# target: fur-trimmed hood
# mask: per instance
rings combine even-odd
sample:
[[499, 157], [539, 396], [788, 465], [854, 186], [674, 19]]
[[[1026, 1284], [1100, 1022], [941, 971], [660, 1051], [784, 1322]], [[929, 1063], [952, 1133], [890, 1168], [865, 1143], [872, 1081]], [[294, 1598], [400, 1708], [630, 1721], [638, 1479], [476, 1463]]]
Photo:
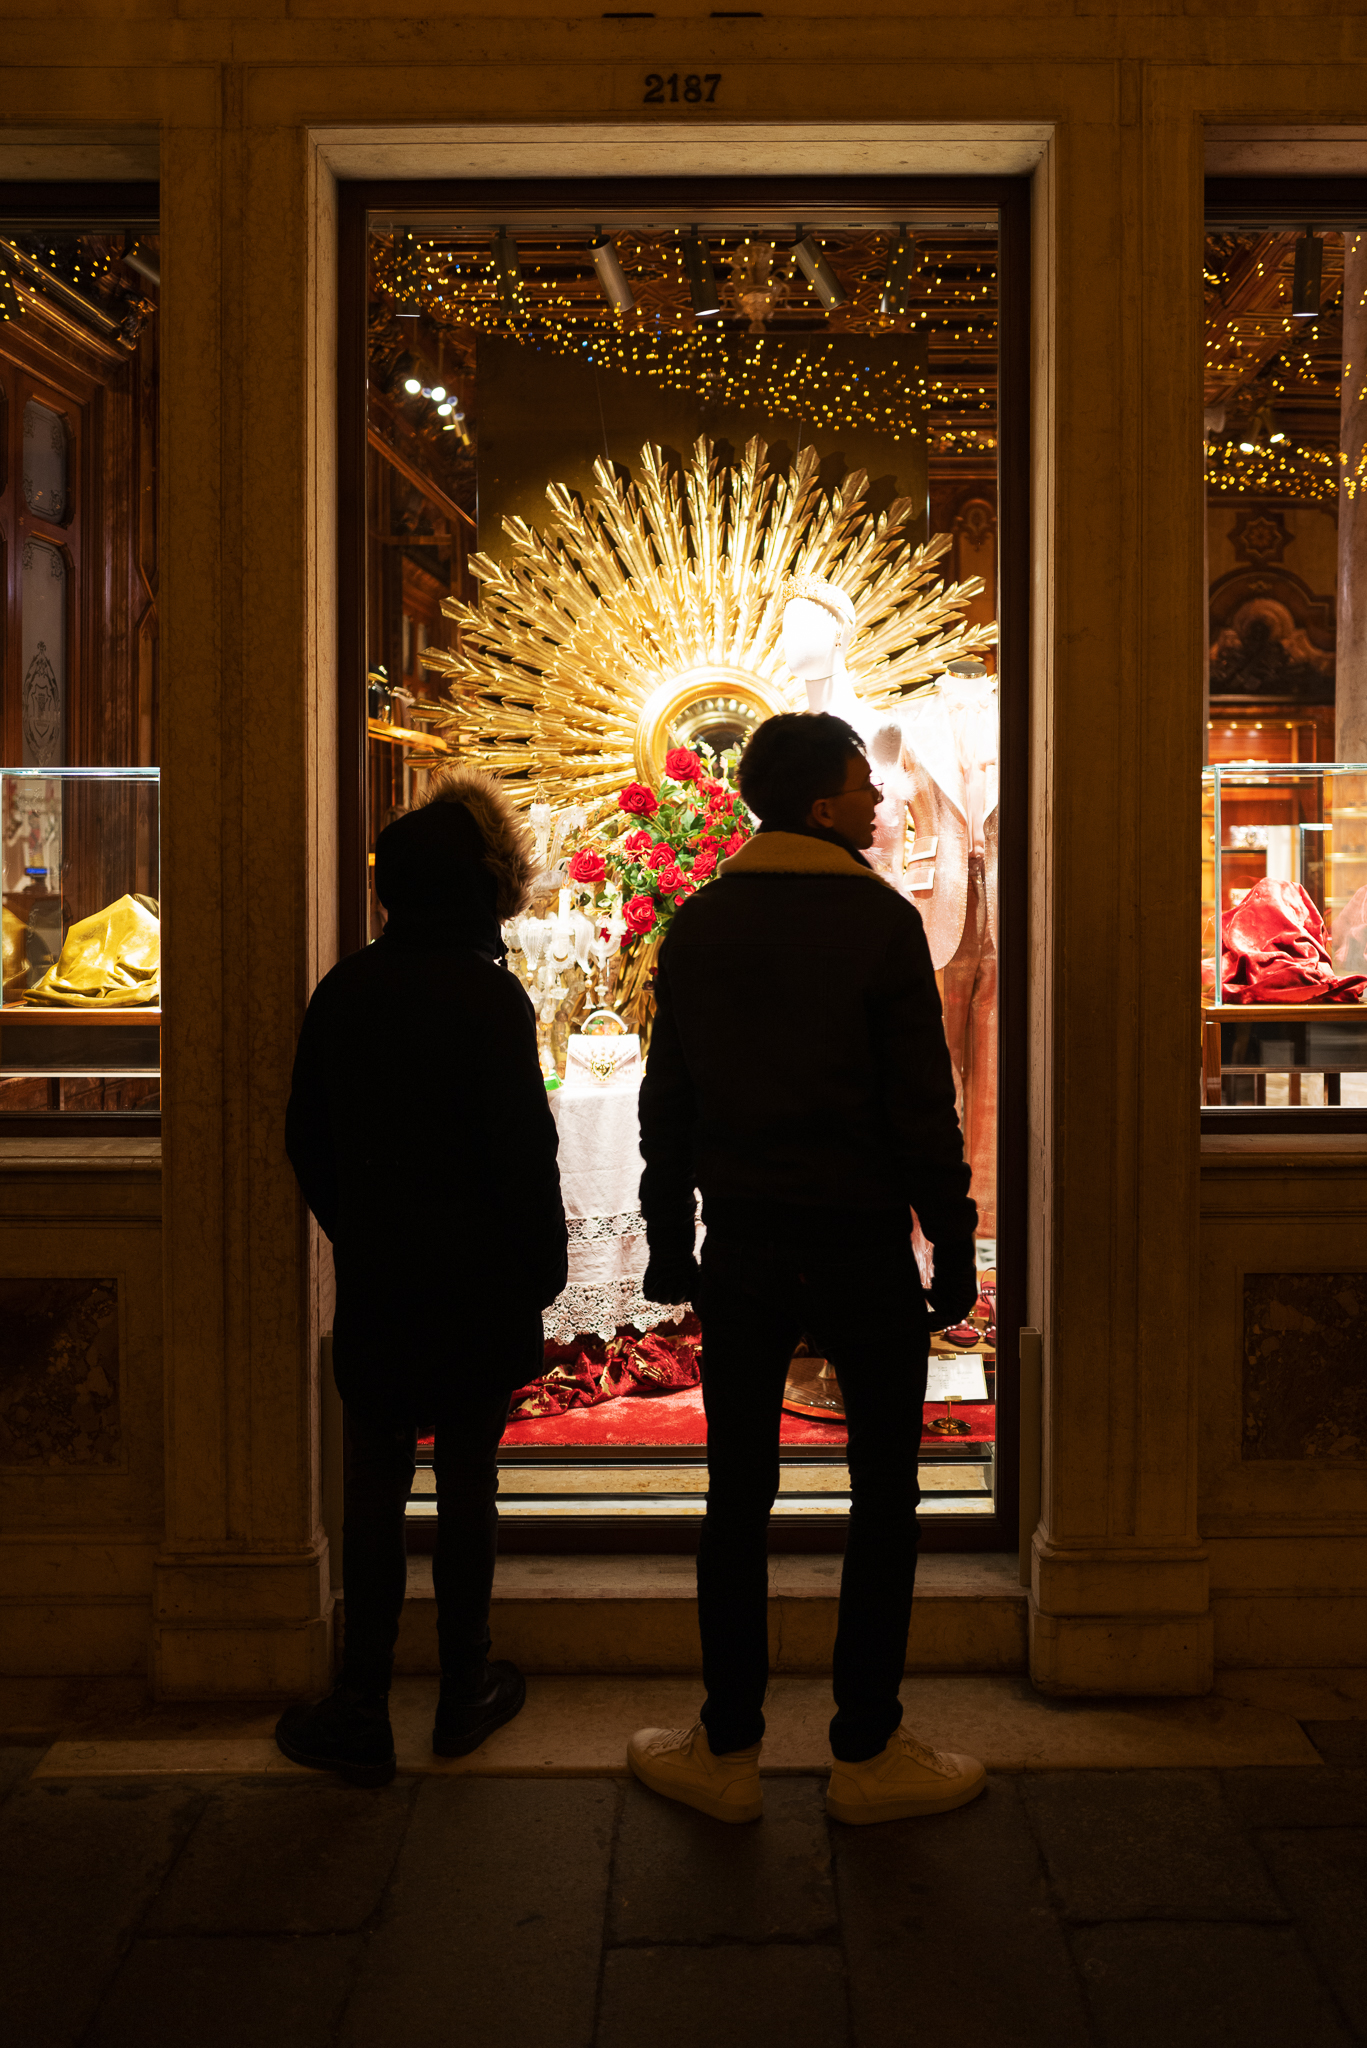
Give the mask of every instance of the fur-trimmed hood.
[[457, 762], [438, 771], [431, 779], [426, 802], [459, 802], [466, 807], [478, 830], [485, 847], [483, 863], [495, 882], [497, 915], [502, 922], [528, 908], [535, 867], [533, 835], [510, 800], [505, 785], [496, 776], [473, 765]]

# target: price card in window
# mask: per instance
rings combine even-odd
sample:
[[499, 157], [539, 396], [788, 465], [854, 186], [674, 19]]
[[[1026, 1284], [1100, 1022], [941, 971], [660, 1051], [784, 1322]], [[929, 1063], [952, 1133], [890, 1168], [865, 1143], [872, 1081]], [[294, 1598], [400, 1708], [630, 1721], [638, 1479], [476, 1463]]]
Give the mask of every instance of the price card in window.
[[986, 1401], [988, 1396], [983, 1364], [979, 1356], [932, 1356], [930, 1360], [926, 1400], [933, 1402], [953, 1398], [970, 1401]]

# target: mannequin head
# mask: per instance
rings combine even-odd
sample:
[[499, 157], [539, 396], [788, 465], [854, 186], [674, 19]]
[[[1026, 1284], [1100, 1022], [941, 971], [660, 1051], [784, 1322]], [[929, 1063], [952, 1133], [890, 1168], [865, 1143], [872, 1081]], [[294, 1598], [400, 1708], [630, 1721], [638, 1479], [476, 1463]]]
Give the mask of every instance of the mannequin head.
[[844, 680], [846, 655], [853, 639], [855, 620], [854, 605], [842, 589], [814, 577], [791, 578], [785, 586], [787, 599], [783, 617], [783, 652], [789, 672], [806, 686], [810, 712], [830, 711], [838, 683]]

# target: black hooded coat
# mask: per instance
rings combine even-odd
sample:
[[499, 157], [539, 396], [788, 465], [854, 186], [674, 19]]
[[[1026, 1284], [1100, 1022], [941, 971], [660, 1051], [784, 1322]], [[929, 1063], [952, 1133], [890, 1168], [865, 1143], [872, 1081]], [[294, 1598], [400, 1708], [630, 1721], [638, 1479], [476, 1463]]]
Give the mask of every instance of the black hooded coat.
[[524, 907], [531, 864], [526, 834], [492, 777], [455, 768], [438, 783], [434, 799], [386, 828], [376, 847], [376, 887], [390, 917], [381, 938], [333, 967], [313, 994], [299, 1039], [286, 1122], [286, 1148], [309, 1206], [333, 1244], [336, 1281], [334, 1372], [343, 1400], [406, 1422], [433, 1423], [454, 1395], [523, 1384], [539, 1369], [539, 1312], [563, 1289], [566, 1277], [566, 1232], [556, 1159], [557, 1135], [539, 1067], [534, 1013], [526, 993], [504, 965], [499, 920]]

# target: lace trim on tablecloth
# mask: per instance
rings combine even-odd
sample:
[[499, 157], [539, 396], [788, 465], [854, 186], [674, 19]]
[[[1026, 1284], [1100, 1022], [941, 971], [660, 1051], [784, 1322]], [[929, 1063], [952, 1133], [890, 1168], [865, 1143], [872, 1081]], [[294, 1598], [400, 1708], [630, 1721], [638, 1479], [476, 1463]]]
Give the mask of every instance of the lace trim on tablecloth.
[[[609, 1342], [621, 1326], [629, 1324], [643, 1332], [690, 1313], [687, 1304], [664, 1305], [647, 1301], [641, 1291], [641, 1275], [595, 1286], [569, 1285], [543, 1313], [543, 1329], [546, 1342], [568, 1344], [576, 1337], [597, 1336]], [[614, 1218], [572, 1219], [587, 1222], [613, 1222]]]
[[642, 1211], [636, 1209], [608, 1215], [572, 1216], [566, 1218], [569, 1245], [596, 1243], [631, 1236], [644, 1236], [646, 1227]]

